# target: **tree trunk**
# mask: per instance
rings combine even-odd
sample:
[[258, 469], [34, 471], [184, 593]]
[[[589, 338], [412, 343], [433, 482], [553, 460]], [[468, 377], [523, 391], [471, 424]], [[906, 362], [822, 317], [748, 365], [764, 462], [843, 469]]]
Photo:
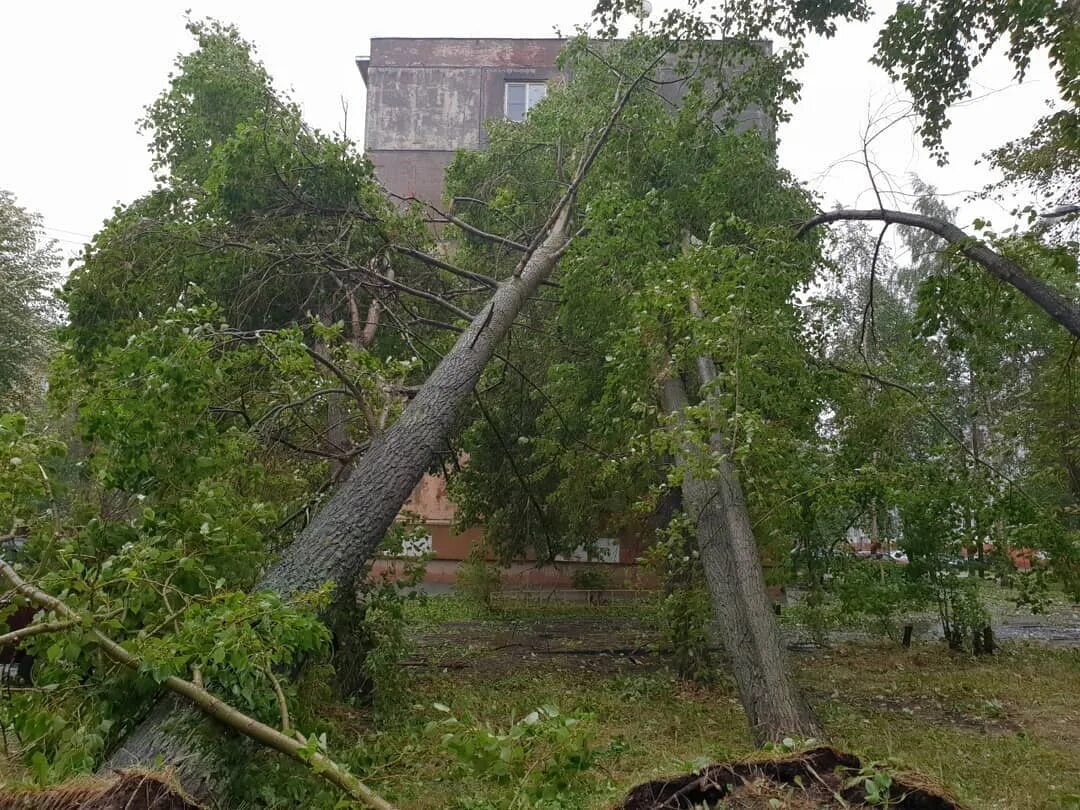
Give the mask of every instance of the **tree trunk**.
[[[446, 446], [465, 405], [490, 358], [531, 295], [550, 274], [569, 243], [568, 216], [570, 205], [565, 206], [548, 234], [531, 255], [519, 275], [500, 283], [496, 292], [429, 377], [399, 419], [376, 439], [347, 479], [261, 581], [260, 586], [286, 596], [317, 589], [329, 581], [335, 583], [335, 603], [347, 605], [355, 593], [357, 577], [395, 519], [401, 507], [434, 458], [436, 451]], [[175, 699], [166, 698], [167, 707], [158, 706], [140, 723], [102, 767], [103, 772], [137, 764], [152, 765], [160, 755], [166, 765], [177, 767], [188, 786], [206, 782], [201, 773], [204, 763], [192, 750], [191, 740], [177, 733], [173, 720], [192, 720], [195, 712]]]
[[878, 552], [881, 548], [878, 516], [877, 497], [872, 497], [870, 507], [870, 537], [871, 543], [870, 548], [872, 552]]
[[568, 240], [565, 214], [531, 258], [521, 276], [503, 281], [495, 293], [430, 376], [396, 423], [376, 439], [343, 485], [263, 579], [261, 586], [285, 595], [318, 588], [328, 581], [334, 582], [342, 599], [354, 592], [356, 577], [394, 520], [402, 505], [434, 458], [436, 451], [444, 448], [486, 364], [530, 296], [553, 269]]
[[[718, 433], [711, 436], [709, 466], [718, 470], [714, 478], [702, 479], [695, 472], [699, 449], [687, 444], [676, 463], [683, 471], [682, 491], [686, 510], [695, 527], [705, 575], [721, 638], [731, 664], [741, 700], [756, 744], [781, 740], [785, 737], [805, 738], [822, 736], [817, 722], [795, 684], [767, 591], [743, 491], [723, 436]], [[679, 377], [669, 377], [662, 382], [661, 395], [663, 410], [681, 420], [688, 403], [685, 386]], [[710, 360], [702, 359], [698, 361], [703, 383], [709, 382], [716, 377]]]

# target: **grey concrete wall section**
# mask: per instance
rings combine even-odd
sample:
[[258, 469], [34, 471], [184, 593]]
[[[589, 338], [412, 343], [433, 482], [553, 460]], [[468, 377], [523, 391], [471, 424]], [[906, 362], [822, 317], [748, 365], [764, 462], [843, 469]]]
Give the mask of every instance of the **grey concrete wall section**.
[[370, 150], [411, 149], [433, 150], [476, 149], [480, 147], [481, 97], [482, 72], [481, 68], [377, 67], [373, 64], [369, 69], [369, 81], [365, 146]]
[[457, 149], [480, 149], [486, 145], [485, 120], [504, 118], [505, 84], [511, 81], [547, 81], [559, 75], [553, 64], [564, 43], [557, 39], [385, 39], [372, 39], [371, 56], [365, 67], [368, 90], [365, 145], [383, 184], [396, 195], [418, 197], [434, 202], [441, 200], [444, 172]]
[[443, 193], [443, 179], [447, 167], [456, 153], [451, 151], [394, 150], [368, 151], [368, 156], [374, 164], [377, 176], [384, 186], [393, 193], [405, 197], [414, 197], [438, 205]]
[[468, 66], [500, 68], [552, 66], [564, 43], [562, 39], [464, 38], [376, 38], [371, 40], [371, 61], [373, 66], [399, 67], [416, 66], [451, 67], [464, 67]]
[[471, 39], [400, 39], [372, 39], [372, 52], [367, 68], [368, 97], [365, 142], [368, 150], [413, 149], [435, 150], [476, 149], [484, 145], [483, 121], [503, 117], [505, 83], [509, 81], [545, 81], [559, 74], [553, 64], [563, 44], [563, 40]]
[[[560, 75], [554, 63], [565, 42], [558, 39], [437, 39], [383, 38], [372, 40], [370, 60], [364, 60], [368, 90], [365, 144], [382, 181], [392, 192], [404, 196], [415, 196], [436, 203], [441, 199], [444, 172], [457, 149], [483, 149], [487, 141], [484, 121], [504, 118], [505, 84], [514, 81], [550, 81]], [[754, 128], [773, 135], [773, 122], [758, 109], [748, 108], [739, 118], [738, 130]], [[684, 83], [661, 84], [659, 92], [677, 107], [687, 90]], [[661, 70], [661, 81], [677, 78], [671, 66]], [[772, 51], [769, 43], [761, 43], [766, 52]]]

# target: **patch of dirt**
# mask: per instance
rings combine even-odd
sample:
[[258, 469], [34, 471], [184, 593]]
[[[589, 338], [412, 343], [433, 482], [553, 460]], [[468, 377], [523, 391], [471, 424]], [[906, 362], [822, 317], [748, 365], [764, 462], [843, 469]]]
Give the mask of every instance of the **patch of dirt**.
[[[828, 747], [821, 747], [782, 757], [712, 765], [697, 773], [646, 783], [633, 789], [617, 810], [674, 810], [707, 807], [737, 808], [741, 810], [774, 810], [777, 806], [794, 810], [819, 810], [881, 806], [868, 801], [865, 780], [874, 774], [863, 770], [859, 758]], [[890, 776], [888, 806], [905, 810], [960, 810], [960, 805], [944, 791], [916, 775], [898, 774]]]
[[[469, 670], [479, 668], [498, 674], [534, 668], [614, 674], [650, 671], [664, 667], [663, 657], [656, 654], [657, 633], [640, 620], [632, 617], [551, 617], [507, 620], [449, 622], [416, 637], [416, 654], [406, 666]], [[999, 641], [1036, 641], [1064, 647], [1080, 645], [1080, 611], [1066, 611], [1035, 622], [1029, 617], [1004, 616], [994, 628]], [[1009, 731], [1015, 730], [1013, 724], [992, 718], [971, 717], [946, 708], [912, 706], [913, 711], [955, 724]], [[797, 654], [816, 653], [822, 648], [802, 637], [798, 628], [786, 627], [784, 633], [789, 651]], [[863, 633], [834, 633], [833, 642], [861, 641], [871, 637]], [[907, 713], [902, 705], [897, 710]]]
[[482, 669], [486, 672], [504, 673], [537, 667], [547, 670], [586, 671], [607, 674], [648, 671], [659, 668], [664, 664], [655, 651], [656, 635], [638, 619], [602, 617], [598, 618], [546, 618], [493, 622], [450, 622], [415, 638], [416, 656], [405, 663], [409, 666], [448, 669]]
[[49, 788], [0, 792], [0, 810], [203, 810], [200, 806], [184, 794], [178, 784], [167, 774], [131, 770], [119, 772], [112, 780], [85, 779]]
[[961, 707], [950, 705], [940, 698], [924, 694], [913, 694], [907, 697], [892, 695], [859, 695], [849, 690], [841, 695], [835, 692], [831, 694], [816, 690], [808, 692], [816, 703], [826, 700], [842, 700], [845, 706], [865, 712], [889, 713], [903, 716], [927, 724], [974, 730], [992, 734], [1014, 734], [1022, 730], [1022, 726], [1011, 717], [1008, 708], [1002, 704], [988, 705], [986, 714], [964, 711]]

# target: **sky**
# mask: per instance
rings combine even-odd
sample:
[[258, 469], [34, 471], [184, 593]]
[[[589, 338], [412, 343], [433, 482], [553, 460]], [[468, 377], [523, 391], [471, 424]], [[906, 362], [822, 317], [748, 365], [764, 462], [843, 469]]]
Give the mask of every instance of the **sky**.
[[[95, 1], [6, 2], [0, 32], [0, 186], [14, 193], [22, 206], [42, 214], [46, 231], [70, 257], [100, 227], [115, 205], [138, 197], [152, 186], [146, 139], [135, 126], [145, 106], [164, 88], [176, 54], [193, 46], [183, 24], [186, 8], [195, 19], [209, 15], [234, 24], [254, 43], [277, 84], [300, 103], [310, 124], [339, 132], [347, 118], [349, 136], [362, 142], [364, 88], [353, 59], [366, 53], [372, 36], [548, 36], [587, 21], [591, 0], [548, 0], [538, 4], [488, 0], [422, 0], [274, 3], [257, 0], [103, 0]], [[821, 195], [822, 204], [871, 205], [873, 201], [865, 167], [856, 161], [868, 123], [883, 120], [903, 109], [902, 94], [869, 60], [881, 21], [895, 2], [876, 0], [874, 21], [843, 25], [833, 39], [812, 42], [802, 75], [803, 95], [779, 133], [782, 164]], [[910, 121], [902, 121], [874, 145], [872, 157], [880, 168], [879, 185], [901, 187], [911, 171], [937, 186], [960, 211], [957, 218], [962, 226], [978, 215], [997, 223], [1008, 219], [1003, 207], [985, 201], [965, 202], [965, 192], [979, 189], [993, 177], [977, 159], [987, 150], [1025, 133], [1046, 109], [1045, 99], [1054, 95], [1054, 82], [1044, 60], [1039, 59], [1023, 85], [1014, 83], [1010, 64], [996, 55], [976, 75], [978, 100], [956, 110], [945, 142], [952, 159], [945, 169], [935, 165], [920, 147]]]

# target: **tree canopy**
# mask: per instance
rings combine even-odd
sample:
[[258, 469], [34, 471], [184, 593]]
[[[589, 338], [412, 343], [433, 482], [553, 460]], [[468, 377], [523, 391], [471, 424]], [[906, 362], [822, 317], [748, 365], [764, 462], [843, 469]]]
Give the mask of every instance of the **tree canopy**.
[[58, 324], [60, 313], [52, 294], [59, 277], [57, 270], [60, 262], [55, 244], [44, 238], [40, 217], [19, 206], [13, 195], [0, 189], [0, 285], [5, 293], [0, 298], [0, 405], [10, 408], [32, 403], [40, 399], [44, 389], [43, 371], [53, 344], [53, 332]]
[[[145, 109], [155, 187], [116, 209], [79, 258], [60, 296], [69, 316], [56, 337], [55, 250], [41, 239], [40, 221], [0, 193], [0, 405], [34, 391], [48, 357], [50, 411], [0, 415], [0, 532], [15, 561], [1, 564], [15, 607], [32, 604], [36, 618], [10, 636], [35, 657], [34, 684], [0, 703], [0, 729], [13, 728], [40, 783], [135, 759], [203, 766], [231, 745], [161, 694], [169, 691], [292, 760], [287, 766], [256, 756], [230, 774], [234, 791], [251, 790], [259, 767], [282, 768], [284, 788], [265, 803], [335, 806], [336, 796], [296, 777], [304, 766], [355, 800], [389, 808], [338, 759], [304, 700], [319, 686], [373, 702], [375, 724], [391, 715], [379, 689], [403, 681], [403, 595], [420, 577], [412, 565], [397, 586], [370, 578], [373, 555], [404, 540], [400, 507], [425, 470], [447, 474], [460, 526], [483, 525], [486, 555], [551, 561], [616, 534], [639, 539], [660, 579], [659, 615], [682, 676], [708, 675], [712, 632], [721, 641], [755, 742], [781, 743], [821, 732], [794, 680], [765, 586], [800, 582], [808, 610], [870, 615], [888, 625], [902, 609], [935, 607], [948, 645], [986, 653], [993, 645], [976, 577], [1013, 570], [1014, 551], [1040, 552], [1047, 563], [1022, 581], [1021, 598], [1036, 607], [1051, 587], [1080, 595], [1080, 411], [1076, 376], [1077, 246], [1042, 226], [997, 233], [984, 221], [965, 234], [934, 189], [916, 180], [914, 211], [817, 211], [817, 200], [779, 164], [774, 124], [782, 119], [811, 35], [834, 35], [837, 20], [866, 18], [864, 1], [692, 4], [615, 36], [636, 3], [602, 0], [591, 29], [566, 42], [559, 79], [523, 122], [490, 122], [484, 151], [460, 152], [448, 170], [443, 203], [393, 199], [349, 138], [312, 129], [232, 25], [189, 21], [195, 49], [178, 57], [166, 89]], [[1022, 75], [1039, 45], [1049, 44], [1063, 105], [1025, 138], [993, 153], [1007, 179], [1047, 192], [1071, 189], [1075, 165], [1075, 2], [901, 2], [880, 33], [876, 61], [911, 92], [926, 142], [940, 159], [951, 106], [969, 92], [971, 72], [999, 39]], [[853, 532], [905, 552], [906, 569], [863, 566], [844, 551]], [[893, 255], [864, 221], [921, 226], [903, 237], [909, 256]], [[545, 708], [506, 739], [559, 716]], [[453, 742], [461, 724], [449, 717], [434, 725]], [[830, 233], [813, 226], [851, 220]]]

